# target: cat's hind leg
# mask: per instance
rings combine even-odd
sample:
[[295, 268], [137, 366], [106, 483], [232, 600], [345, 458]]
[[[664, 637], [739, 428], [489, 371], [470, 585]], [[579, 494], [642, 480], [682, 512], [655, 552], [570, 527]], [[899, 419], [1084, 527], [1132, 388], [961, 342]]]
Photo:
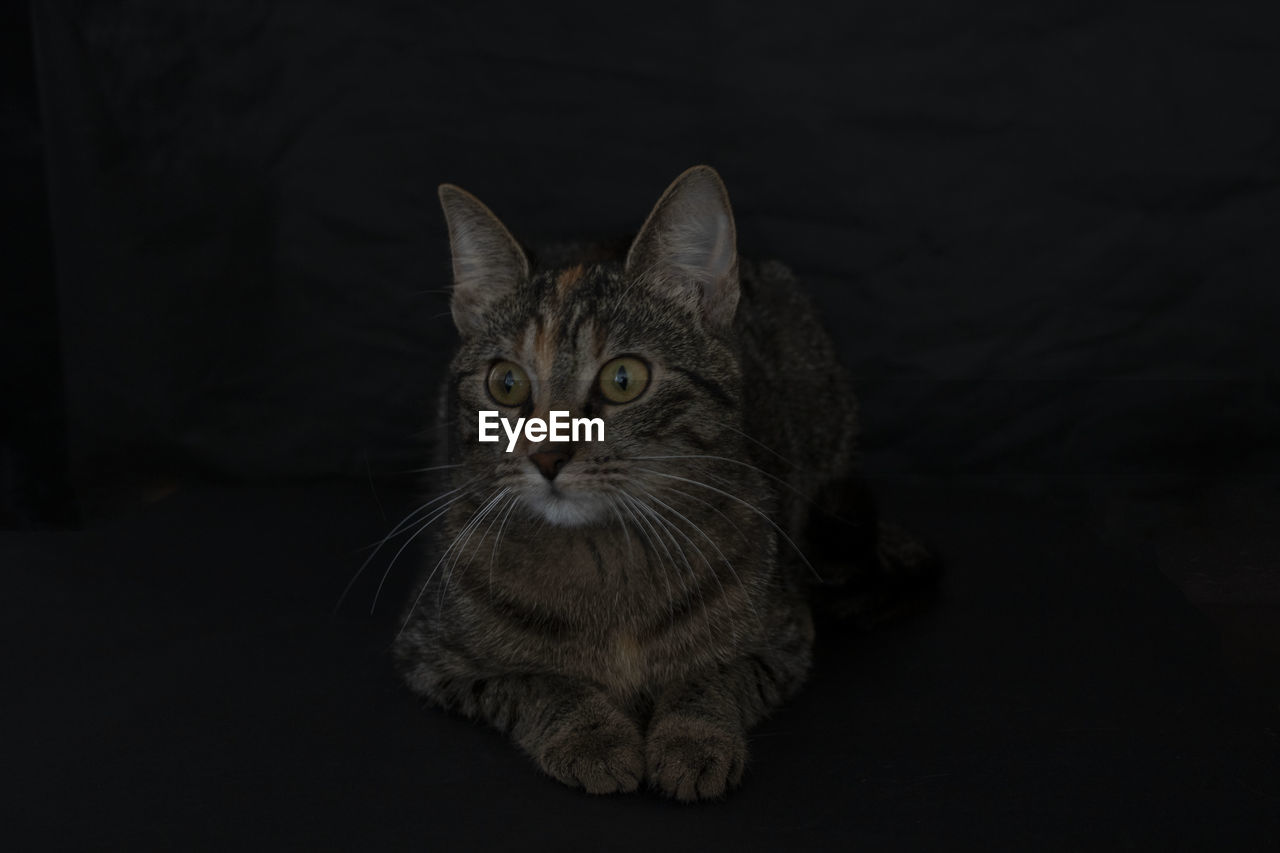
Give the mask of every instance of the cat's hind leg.
[[822, 614], [852, 621], [866, 629], [911, 611], [934, 596], [943, 567], [937, 553], [902, 527], [880, 519], [870, 488], [858, 477], [849, 476], [824, 485], [815, 501], [804, 536], [811, 558], [823, 580], [814, 587], [813, 603]]

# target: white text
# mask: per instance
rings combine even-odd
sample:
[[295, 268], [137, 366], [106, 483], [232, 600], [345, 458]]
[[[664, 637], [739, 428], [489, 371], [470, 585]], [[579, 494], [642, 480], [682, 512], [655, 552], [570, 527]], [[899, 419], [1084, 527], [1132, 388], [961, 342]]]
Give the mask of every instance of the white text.
[[553, 442], [604, 441], [604, 423], [602, 418], [570, 418], [568, 411], [551, 411], [546, 421], [540, 418], [519, 418], [513, 423], [496, 411], [480, 410], [478, 424], [480, 442], [497, 442], [501, 440], [498, 430], [500, 424], [508, 439], [506, 452], [513, 452], [522, 430], [528, 442], [535, 443], [549, 440]]

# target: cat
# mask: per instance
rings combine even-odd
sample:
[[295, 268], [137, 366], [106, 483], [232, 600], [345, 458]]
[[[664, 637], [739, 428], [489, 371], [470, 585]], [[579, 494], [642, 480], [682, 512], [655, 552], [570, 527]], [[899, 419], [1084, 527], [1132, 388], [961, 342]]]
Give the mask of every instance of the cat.
[[[896, 579], [927, 579], [933, 555], [898, 529], [876, 522], [855, 473], [857, 413], [849, 378], [812, 306], [785, 265], [739, 258], [729, 196], [717, 172], [696, 165], [671, 183], [629, 245], [566, 245], [540, 252], [526, 250], [482, 202], [452, 184], [439, 187], [454, 262], [451, 314], [462, 339], [443, 394], [441, 432], [452, 482], [429, 511], [442, 520], [437, 553], [409, 605], [393, 651], [407, 685], [431, 703], [487, 722], [511, 737], [547, 774], [592, 793], [631, 792], [644, 784], [684, 801], [721, 797], [743, 778], [749, 729], [798, 690], [810, 669], [815, 630], [811, 598], [824, 586], [857, 587], [855, 611], [889, 598]], [[486, 409], [515, 420], [560, 410], [605, 421], [603, 441], [505, 443], [479, 442], [477, 413]], [[803, 554], [822, 545], [837, 558], [817, 565]]]

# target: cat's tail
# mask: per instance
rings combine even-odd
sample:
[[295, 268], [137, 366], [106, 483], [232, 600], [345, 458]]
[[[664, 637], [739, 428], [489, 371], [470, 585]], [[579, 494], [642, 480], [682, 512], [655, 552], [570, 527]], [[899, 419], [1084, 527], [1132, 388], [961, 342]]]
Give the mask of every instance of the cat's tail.
[[828, 484], [819, 496], [804, 538], [822, 581], [813, 585], [812, 602], [820, 614], [868, 630], [921, 609], [937, 596], [943, 565], [937, 551], [898, 525], [880, 519], [869, 490], [862, 480], [850, 477]]

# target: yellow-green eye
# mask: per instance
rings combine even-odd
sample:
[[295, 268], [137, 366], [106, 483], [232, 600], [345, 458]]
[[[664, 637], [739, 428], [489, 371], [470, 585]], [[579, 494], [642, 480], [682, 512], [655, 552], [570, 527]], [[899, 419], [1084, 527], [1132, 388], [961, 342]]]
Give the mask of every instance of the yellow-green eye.
[[649, 370], [646, 363], [635, 357], [626, 356], [613, 359], [604, 365], [599, 376], [600, 391], [609, 402], [621, 404], [630, 402], [639, 397], [649, 383]]
[[527, 374], [519, 365], [509, 361], [499, 361], [493, 365], [489, 373], [487, 383], [489, 393], [496, 402], [504, 406], [517, 406], [525, 402], [530, 394], [530, 384]]

